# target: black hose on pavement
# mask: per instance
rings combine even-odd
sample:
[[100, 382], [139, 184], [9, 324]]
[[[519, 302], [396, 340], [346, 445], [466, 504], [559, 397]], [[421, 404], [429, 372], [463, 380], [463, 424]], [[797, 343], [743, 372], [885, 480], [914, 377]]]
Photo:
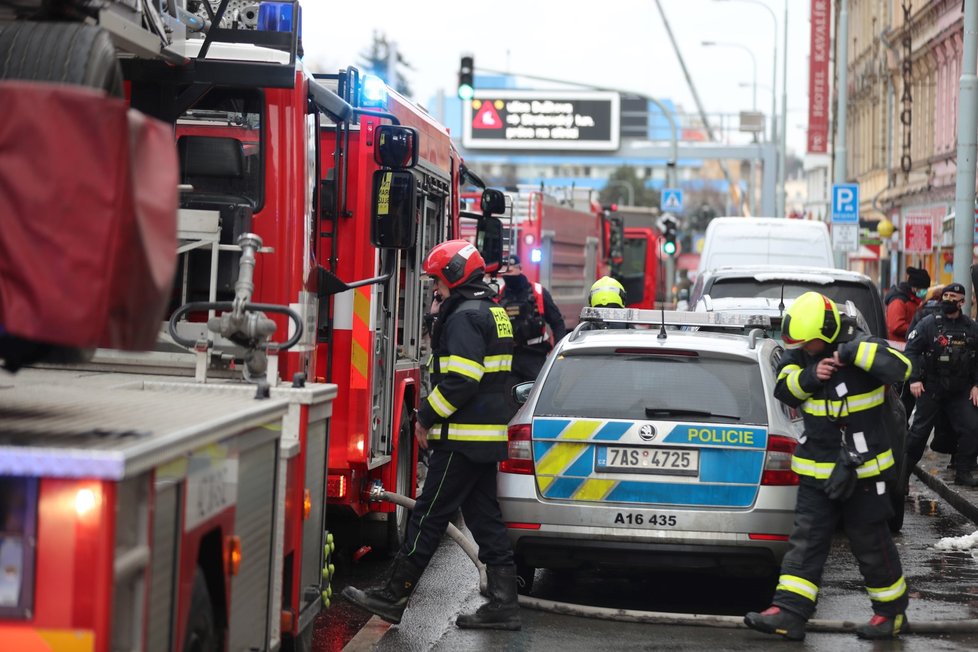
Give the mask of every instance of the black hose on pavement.
[[[588, 606], [541, 599], [520, 594], [519, 606], [557, 614], [624, 622], [747, 629], [742, 616], [656, 612]], [[978, 619], [965, 619], [950, 621], [913, 621], [908, 623], [905, 632], [932, 634], [967, 633], [978, 632]], [[486, 579], [484, 566], [478, 558], [478, 550], [474, 543], [450, 522], [447, 532], [462, 548], [476, 566], [480, 574], [480, 592], [485, 593]], [[812, 632], [853, 633], [859, 623], [847, 620], [812, 619], [807, 622], [806, 630]], [[376, 500], [385, 500], [409, 509], [414, 507], [415, 501], [404, 496], [380, 489], [372, 493], [371, 497]]]

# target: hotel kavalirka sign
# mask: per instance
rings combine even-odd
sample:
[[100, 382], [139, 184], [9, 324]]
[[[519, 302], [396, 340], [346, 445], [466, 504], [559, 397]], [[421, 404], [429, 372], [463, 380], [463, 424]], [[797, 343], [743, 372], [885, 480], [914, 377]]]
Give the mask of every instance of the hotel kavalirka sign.
[[485, 89], [477, 90], [473, 99], [463, 104], [463, 131], [462, 144], [467, 149], [506, 149], [615, 151], [619, 146], [620, 97], [617, 93], [607, 92], [521, 91]]

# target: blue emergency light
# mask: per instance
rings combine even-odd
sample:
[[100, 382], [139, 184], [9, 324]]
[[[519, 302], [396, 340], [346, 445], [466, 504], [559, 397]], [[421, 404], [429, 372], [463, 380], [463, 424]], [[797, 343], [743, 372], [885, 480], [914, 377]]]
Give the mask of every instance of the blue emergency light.
[[262, 2], [259, 7], [257, 26], [258, 31], [292, 32], [293, 22], [293, 7], [297, 8], [298, 16], [299, 38], [301, 38], [301, 7], [290, 2]]
[[386, 82], [378, 76], [368, 74], [363, 77], [361, 94], [362, 104], [365, 106], [385, 106], [388, 94]]
[[533, 248], [530, 253], [530, 258], [531, 262], [536, 263], [540, 263], [542, 259], [542, 251], [538, 248]]

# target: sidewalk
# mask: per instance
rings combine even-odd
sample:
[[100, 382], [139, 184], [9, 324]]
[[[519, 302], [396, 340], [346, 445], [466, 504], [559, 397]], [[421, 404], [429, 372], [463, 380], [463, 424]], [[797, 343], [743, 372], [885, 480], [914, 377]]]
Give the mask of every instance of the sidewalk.
[[947, 468], [951, 455], [935, 453], [928, 446], [914, 472], [917, 477], [960, 513], [974, 523], [978, 525], [978, 488], [957, 485], [953, 483], [954, 471]]

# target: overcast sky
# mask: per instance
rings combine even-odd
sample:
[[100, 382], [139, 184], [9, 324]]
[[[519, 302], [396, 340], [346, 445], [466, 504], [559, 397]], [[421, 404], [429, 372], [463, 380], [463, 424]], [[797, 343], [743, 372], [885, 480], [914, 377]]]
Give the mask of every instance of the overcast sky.
[[[416, 99], [425, 105], [441, 89], [450, 94], [456, 93], [459, 58], [464, 52], [474, 55], [476, 71], [483, 68], [569, 80], [671, 99], [691, 113], [697, 110], [654, 0], [605, 0], [596, 3], [577, 0], [435, 0], [347, 2], [304, 0], [303, 36], [306, 58], [318, 71], [331, 72], [356, 64], [371, 44], [373, 31], [385, 33], [415, 70], [407, 73]], [[757, 64], [757, 109], [769, 115], [775, 46], [773, 19], [763, 5], [772, 8], [777, 18], [777, 103], [781, 112], [781, 49], [785, 2], [788, 6], [788, 147], [801, 155], [805, 146], [808, 94], [809, 1], [800, 0], [660, 0], [701, 101], [708, 113], [734, 113], [752, 108], [753, 54]], [[738, 47], [703, 47], [702, 41], [730, 43]]]

